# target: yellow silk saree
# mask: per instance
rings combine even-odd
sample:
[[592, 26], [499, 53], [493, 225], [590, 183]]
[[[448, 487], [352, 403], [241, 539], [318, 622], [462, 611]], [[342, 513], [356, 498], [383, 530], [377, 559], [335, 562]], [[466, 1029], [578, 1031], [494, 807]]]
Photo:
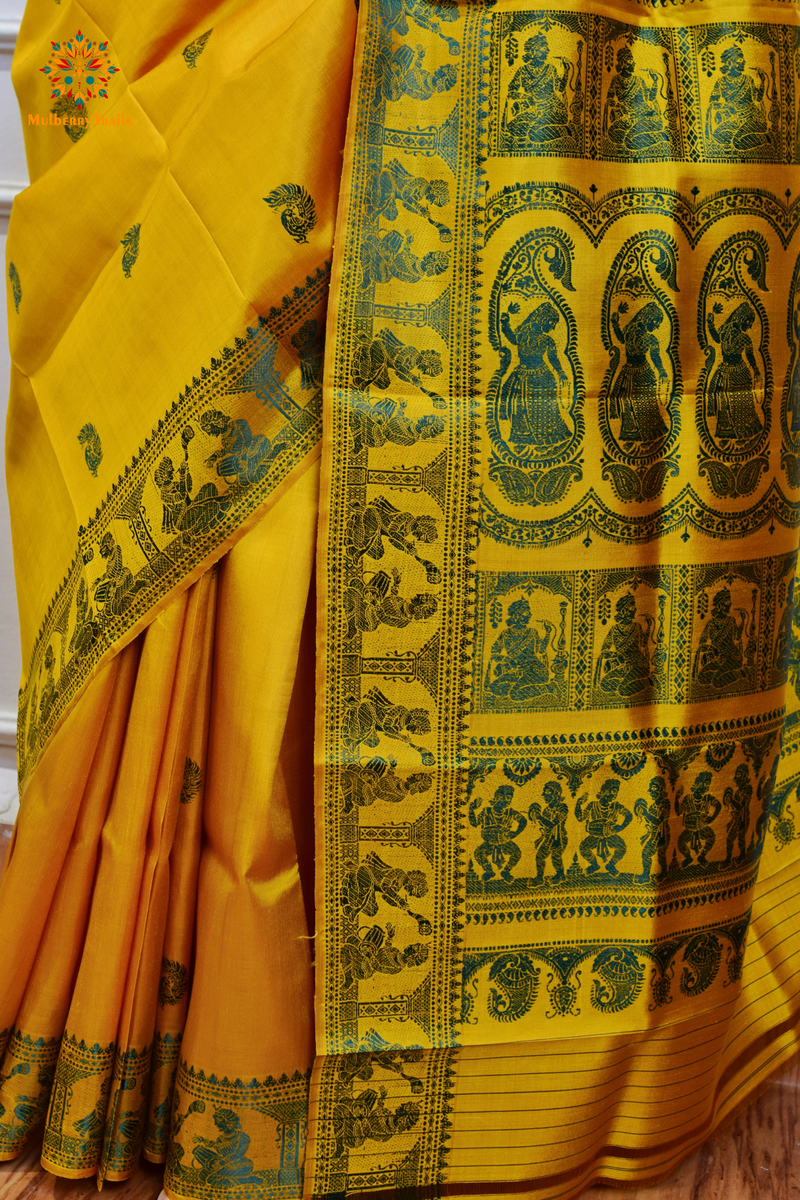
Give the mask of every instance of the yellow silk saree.
[[560, 0], [544, 10], [512, 0], [236, 0], [85, 7], [66, 1], [26, 13], [14, 65], [33, 184], [13, 205], [6, 266], [12, 373], [7, 455], [25, 668], [19, 716], [20, 813], [0, 891], [0, 1158], [13, 1159], [40, 1129], [46, 1169], [67, 1177], [127, 1178], [142, 1155], [164, 1166], [170, 1200], [357, 1195], [574, 1197], [597, 1179], [636, 1186], [664, 1177], [798, 1053], [800, 602], [795, 596], [800, 489], [800, 18], [785, 0]]

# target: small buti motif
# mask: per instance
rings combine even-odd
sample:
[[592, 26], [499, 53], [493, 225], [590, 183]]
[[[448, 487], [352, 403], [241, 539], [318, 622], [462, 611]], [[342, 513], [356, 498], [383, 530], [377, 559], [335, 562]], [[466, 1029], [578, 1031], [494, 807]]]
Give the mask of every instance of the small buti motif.
[[87, 423], [82, 428], [77, 436], [79, 443], [83, 445], [86, 464], [92, 475], [96, 477], [98, 467], [103, 457], [102, 445], [98, 432], [91, 423]]
[[139, 244], [140, 224], [138, 223], [133, 225], [122, 240], [121, 244], [125, 247], [122, 260], [122, 267], [124, 275], [129, 279], [131, 276], [131, 271], [137, 259], [139, 252]]
[[182, 53], [188, 68], [193, 70], [196, 66], [198, 57], [201, 55], [213, 30], [209, 29], [185, 47]]
[[187, 756], [185, 763], [183, 779], [180, 797], [180, 804], [189, 804], [196, 798], [200, 790], [202, 779], [202, 772], [200, 766], [194, 761]]
[[313, 198], [300, 184], [282, 184], [263, 198], [269, 206], [276, 209], [282, 209], [280, 218], [283, 226], [293, 239], [299, 243], [307, 243], [307, 233], [315, 227], [317, 219]]
[[19, 306], [22, 296], [21, 283], [18, 271], [14, 263], [10, 262], [8, 270], [8, 275], [12, 290], [12, 295], [15, 307], [15, 311], [19, 313]]
[[188, 986], [188, 972], [186, 966], [176, 961], [162, 958], [162, 972], [159, 984], [159, 1005], [163, 1007], [178, 1004], [185, 994]]

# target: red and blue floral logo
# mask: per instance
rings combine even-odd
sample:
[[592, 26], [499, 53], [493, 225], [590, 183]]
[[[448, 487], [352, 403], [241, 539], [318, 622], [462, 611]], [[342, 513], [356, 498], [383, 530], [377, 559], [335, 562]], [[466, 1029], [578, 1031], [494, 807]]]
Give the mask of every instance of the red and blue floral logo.
[[97, 43], [85, 37], [79, 30], [73, 39], [63, 42], [51, 42], [51, 53], [47, 65], [39, 69], [48, 77], [52, 99], [70, 98], [78, 108], [83, 108], [87, 100], [98, 97], [107, 98], [107, 86], [112, 75], [120, 69], [112, 64], [108, 52], [108, 42]]

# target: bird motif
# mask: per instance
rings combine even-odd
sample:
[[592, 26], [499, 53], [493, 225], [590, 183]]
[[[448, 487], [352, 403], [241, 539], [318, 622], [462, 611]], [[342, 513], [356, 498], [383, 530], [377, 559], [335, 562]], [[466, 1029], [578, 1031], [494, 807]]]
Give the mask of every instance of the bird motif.
[[203, 51], [212, 31], [213, 30], [209, 29], [185, 47], [182, 54], [189, 70], [196, 68], [197, 59]]
[[93, 476], [97, 477], [97, 469], [103, 457], [101, 442], [98, 432], [92, 424], [86, 423], [77, 436], [79, 443], [83, 445], [86, 464]]
[[293, 239], [299, 243], [307, 243], [307, 233], [315, 227], [317, 219], [313, 197], [299, 184], [282, 184], [271, 192], [264, 200], [272, 208], [281, 209], [281, 223]]
[[121, 243], [125, 248], [122, 260], [122, 268], [124, 273], [127, 278], [131, 278], [131, 270], [135, 263], [139, 252], [139, 244], [140, 224], [133, 225], [122, 240]]
[[18, 271], [14, 263], [10, 262], [8, 270], [8, 277], [11, 284], [13, 301], [15, 306], [15, 311], [19, 313], [19, 307], [22, 296], [21, 282]]

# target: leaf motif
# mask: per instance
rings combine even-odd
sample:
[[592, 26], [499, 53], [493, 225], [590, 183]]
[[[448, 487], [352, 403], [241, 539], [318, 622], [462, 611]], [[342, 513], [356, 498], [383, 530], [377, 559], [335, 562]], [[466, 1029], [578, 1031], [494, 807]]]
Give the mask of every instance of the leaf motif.
[[202, 772], [200, 767], [192, 758], [186, 757], [180, 799], [180, 804], [187, 804], [194, 800], [198, 794], [202, 783]]
[[736, 490], [738, 494], [744, 496], [750, 494], [755, 488], [763, 470], [767, 464], [763, 458], [757, 458], [743, 464], [739, 469], [736, 481]]
[[614, 463], [607, 463], [604, 468], [603, 477], [611, 480], [614, 489], [620, 499], [624, 501], [633, 501], [641, 499], [639, 477], [632, 469], [622, 464]]
[[492, 468], [489, 473], [490, 479], [495, 482], [508, 500], [515, 504], [536, 503], [535, 484], [538, 479], [538, 475], [531, 478], [523, 471], [517, 468], [500, 464]]
[[800, 457], [792, 454], [786, 454], [784, 461], [784, 467], [786, 471], [789, 484], [793, 488], [800, 487]]
[[646, 500], [653, 499], [661, 493], [670, 474], [677, 474], [676, 465], [666, 461], [659, 461], [648, 468], [641, 481], [641, 497]]
[[748, 273], [762, 291], [767, 291], [766, 282], [766, 255], [760, 246], [753, 246], [750, 256], [745, 259]]
[[535, 498], [540, 503], [556, 503], [562, 499], [574, 479], [580, 480], [582, 476], [581, 468], [576, 464], [572, 463], [556, 467], [542, 474], [535, 485]]
[[736, 481], [732, 471], [724, 464], [709, 460], [702, 460], [699, 466], [700, 475], [707, 475], [712, 490], [717, 497], [730, 497], [736, 493]]

